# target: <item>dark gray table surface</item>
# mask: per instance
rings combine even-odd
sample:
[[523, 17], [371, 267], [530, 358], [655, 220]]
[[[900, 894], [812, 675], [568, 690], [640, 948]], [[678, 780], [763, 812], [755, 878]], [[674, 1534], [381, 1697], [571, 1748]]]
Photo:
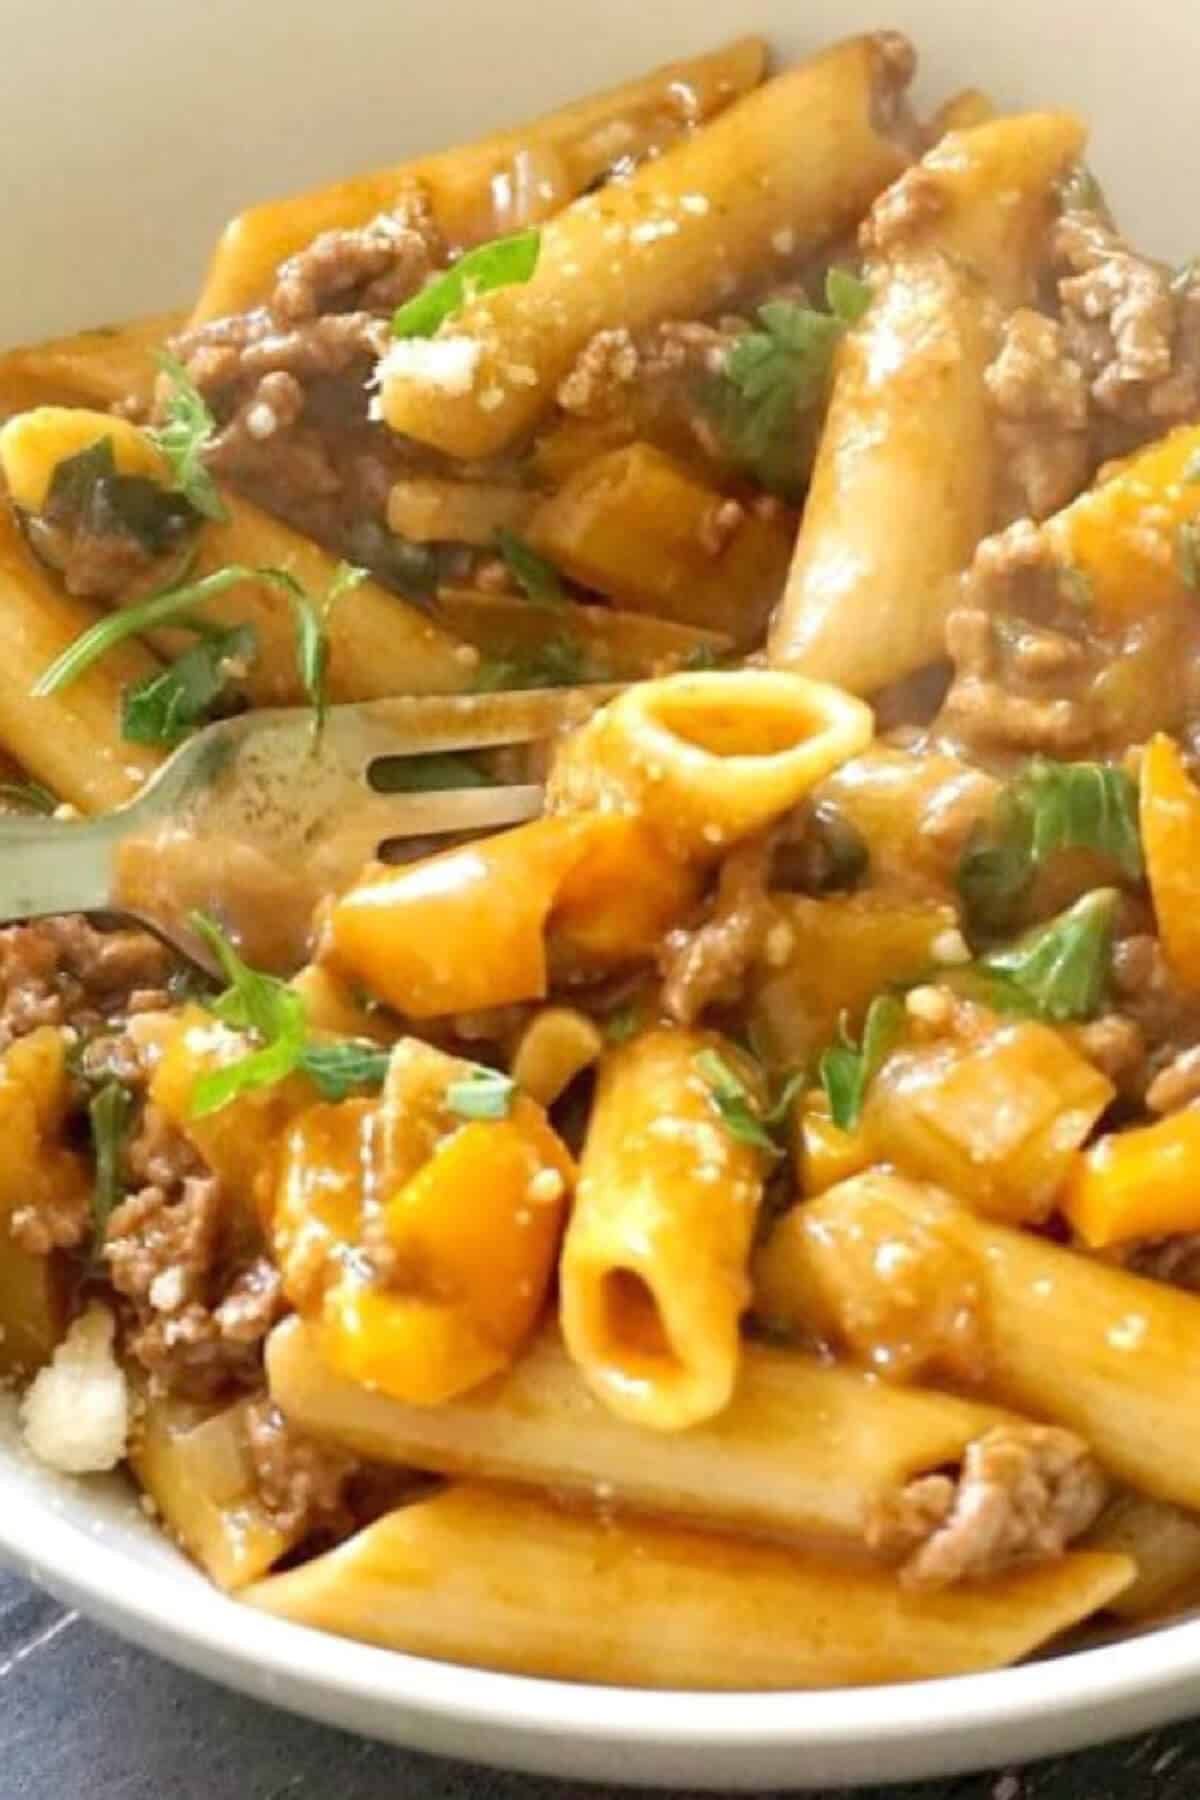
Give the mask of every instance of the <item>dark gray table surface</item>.
[[[621, 1791], [505, 1775], [397, 1751], [274, 1711], [172, 1668], [101, 1631], [11, 1575], [0, 1571], [0, 1800], [558, 1800], [575, 1793], [598, 1800]], [[1200, 1800], [1200, 1729], [1200, 1723], [1037, 1767], [873, 1793], [878, 1800]], [[849, 1800], [828, 1792], [822, 1800]]]

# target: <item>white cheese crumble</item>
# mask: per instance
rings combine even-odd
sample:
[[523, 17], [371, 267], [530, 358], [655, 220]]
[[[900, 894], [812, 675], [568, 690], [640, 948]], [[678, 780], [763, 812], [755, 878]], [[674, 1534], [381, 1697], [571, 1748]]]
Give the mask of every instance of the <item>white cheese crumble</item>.
[[21, 1402], [20, 1413], [24, 1440], [35, 1457], [53, 1469], [74, 1475], [114, 1469], [125, 1453], [129, 1424], [129, 1394], [125, 1376], [113, 1355], [114, 1319], [108, 1308], [95, 1302], [73, 1323], [49, 1365], [38, 1373]]
[[446, 337], [399, 339], [388, 348], [376, 366], [376, 380], [383, 386], [395, 381], [409, 381], [432, 387], [447, 394], [457, 396], [466, 394], [472, 387], [482, 353], [482, 343], [472, 338], [451, 335]]

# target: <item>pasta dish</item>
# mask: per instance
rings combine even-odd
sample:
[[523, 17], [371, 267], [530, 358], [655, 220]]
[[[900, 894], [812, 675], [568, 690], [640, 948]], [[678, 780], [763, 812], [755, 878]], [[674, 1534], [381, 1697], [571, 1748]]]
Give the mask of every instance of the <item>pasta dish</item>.
[[[908, 40], [879, 31], [777, 72], [750, 37], [476, 142], [249, 209], [221, 234], [195, 307], [0, 355], [0, 799], [9, 814], [101, 815], [127, 804], [175, 750], [212, 721], [260, 708], [304, 708], [318, 744], [330, 707], [389, 698], [571, 689], [570, 724], [539, 749], [417, 750], [391, 772], [395, 790], [431, 796], [437, 829], [331, 884], [319, 865], [238, 873], [189, 840], [161, 868], [220, 982], [121, 915], [54, 915], [0, 929], [0, 1356], [32, 1455], [73, 1475], [127, 1467], [152, 1518], [219, 1587], [268, 1614], [405, 1652], [525, 1674], [665, 1688], [797, 1689], [911, 1680], [1003, 1666], [1080, 1633], [1145, 1628], [1200, 1597], [1200, 1455], [1189, 1450], [1200, 1342], [1200, 268], [1163, 266], [1127, 243], [1089, 166], [1084, 125], [1062, 110], [1006, 116], [973, 88], [918, 117]], [[538, 817], [481, 831], [478, 793], [516, 779], [545, 788]]]

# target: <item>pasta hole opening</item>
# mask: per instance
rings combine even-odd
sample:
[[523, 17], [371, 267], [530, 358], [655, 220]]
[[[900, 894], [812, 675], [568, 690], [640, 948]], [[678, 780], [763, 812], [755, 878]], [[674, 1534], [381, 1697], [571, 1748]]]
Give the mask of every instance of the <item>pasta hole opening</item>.
[[616, 1268], [607, 1272], [603, 1279], [600, 1296], [601, 1312], [607, 1339], [639, 1362], [678, 1365], [678, 1358], [664, 1325], [658, 1303], [652, 1289], [640, 1274], [628, 1268]]
[[718, 758], [772, 757], [792, 752], [804, 744], [823, 723], [808, 716], [791, 700], [773, 703], [765, 697], [748, 707], [744, 689], [736, 698], [703, 700], [681, 695], [661, 696], [657, 708], [657, 723], [683, 743]]

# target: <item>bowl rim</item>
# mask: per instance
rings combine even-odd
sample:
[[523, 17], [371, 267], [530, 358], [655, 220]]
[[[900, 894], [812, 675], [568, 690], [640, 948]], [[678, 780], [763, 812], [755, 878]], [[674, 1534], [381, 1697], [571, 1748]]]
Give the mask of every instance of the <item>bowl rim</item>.
[[[15, 1568], [110, 1628], [206, 1676], [297, 1712], [378, 1736], [391, 1735], [371, 1719], [381, 1705], [395, 1709], [397, 1743], [510, 1767], [561, 1769], [572, 1763], [560, 1753], [563, 1739], [597, 1753], [652, 1751], [667, 1757], [660, 1769], [623, 1766], [619, 1778], [646, 1785], [675, 1779], [682, 1765], [671, 1753], [698, 1759], [686, 1778], [705, 1785], [704, 1755], [745, 1754], [747, 1786], [763, 1781], [760, 1757], [807, 1752], [836, 1759], [868, 1747], [873, 1759], [898, 1751], [896, 1779], [919, 1767], [929, 1774], [948, 1740], [954, 1740], [946, 1768], [960, 1769], [1023, 1757], [1004, 1737], [1020, 1726], [1031, 1732], [1024, 1758], [1061, 1746], [1045, 1726], [1076, 1720], [1075, 1744], [1120, 1735], [1165, 1714], [1166, 1697], [1200, 1675], [1200, 1619], [1179, 1620], [1113, 1643], [1067, 1652], [1049, 1662], [880, 1687], [766, 1692], [638, 1689], [512, 1674], [426, 1658], [346, 1639], [244, 1607], [186, 1564], [195, 1585], [153, 1560], [142, 1566], [131, 1549], [57, 1511], [43, 1496], [17, 1488], [0, 1509], [0, 1551]], [[457, 1750], [445, 1727], [490, 1734]], [[728, 1763], [717, 1762], [706, 1785], [730, 1785]], [[798, 1768], [800, 1780], [829, 1779], [823, 1770]], [[551, 1758], [538, 1745], [561, 1748]]]

